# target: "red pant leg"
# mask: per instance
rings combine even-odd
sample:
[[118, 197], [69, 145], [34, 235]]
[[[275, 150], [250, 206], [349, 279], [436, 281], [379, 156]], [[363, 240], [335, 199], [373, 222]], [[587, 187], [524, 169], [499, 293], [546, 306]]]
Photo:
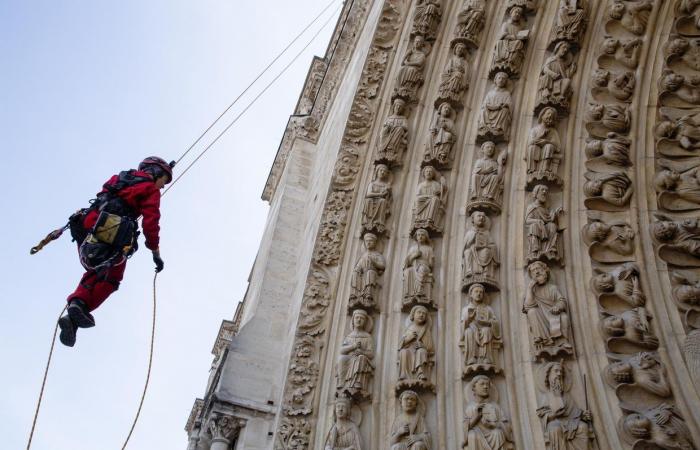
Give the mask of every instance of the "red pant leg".
[[112, 267], [98, 277], [94, 271], [87, 271], [83, 276], [75, 291], [69, 296], [67, 300], [80, 299], [85, 302], [90, 311], [92, 311], [100, 306], [113, 292], [117, 290], [123, 277], [126, 266], [126, 260], [123, 263]]

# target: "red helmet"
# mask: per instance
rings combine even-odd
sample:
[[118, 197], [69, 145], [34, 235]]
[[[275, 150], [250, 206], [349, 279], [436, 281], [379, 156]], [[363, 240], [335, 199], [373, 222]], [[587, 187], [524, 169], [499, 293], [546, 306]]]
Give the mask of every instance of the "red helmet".
[[[167, 183], [171, 182], [173, 178], [173, 170], [172, 170], [176, 163], [172, 161], [168, 164], [164, 159], [155, 156], [151, 156], [144, 159], [138, 166], [138, 170], [146, 170], [149, 166], [153, 166], [157, 168], [157, 172], [161, 172], [169, 177]], [[161, 175], [157, 174], [156, 173], [156, 177]]]

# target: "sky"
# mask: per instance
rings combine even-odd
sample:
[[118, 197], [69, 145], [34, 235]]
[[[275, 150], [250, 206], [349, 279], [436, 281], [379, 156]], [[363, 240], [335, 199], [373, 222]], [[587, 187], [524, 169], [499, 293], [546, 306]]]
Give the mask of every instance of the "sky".
[[[64, 224], [71, 213], [85, 206], [111, 175], [136, 166], [143, 157], [153, 155], [175, 160], [248, 84], [331, 0], [118, 0], [4, 0], [0, 2], [0, 75], [1, 197], [0, 299], [5, 308], [0, 316], [0, 386], [0, 431], [3, 449], [25, 449], [55, 322], [69, 293], [74, 289], [83, 271], [68, 233], [33, 257], [28, 250], [50, 231]], [[211, 350], [222, 319], [230, 319], [244, 294], [269, 207], [260, 197], [288, 119], [296, 103], [313, 55], [324, 55], [335, 21], [335, 17], [293, 66], [174, 187], [162, 200], [161, 251], [166, 269], [158, 276], [158, 306], [153, 374], [144, 407], [128, 449], [186, 449], [185, 424], [195, 398], [202, 397], [212, 359]], [[74, 349], [57, 343], [32, 447], [36, 450], [85, 450], [120, 449], [136, 412], [146, 373], [151, 322], [153, 261], [144, 246], [129, 262], [121, 288], [95, 312], [96, 328], [79, 331]], [[226, 117], [177, 169], [181, 170], [307, 42], [327, 17], [339, 14], [335, 5]]]

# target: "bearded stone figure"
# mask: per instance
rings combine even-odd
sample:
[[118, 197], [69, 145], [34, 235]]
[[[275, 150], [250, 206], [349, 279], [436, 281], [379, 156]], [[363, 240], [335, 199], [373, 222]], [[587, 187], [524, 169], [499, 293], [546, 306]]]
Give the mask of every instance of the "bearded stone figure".
[[488, 285], [498, 289], [498, 282], [496, 279], [496, 271], [500, 263], [498, 255], [498, 250], [495, 243], [491, 237], [490, 230], [491, 223], [489, 217], [482, 211], [476, 211], [472, 212], [469, 222], [467, 231], [465, 235], [465, 242], [463, 250], [463, 274], [462, 283], [463, 289], [467, 289], [471, 283], [480, 283]]
[[537, 123], [530, 131], [528, 142], [527, 159], [527, 177], [528, 183], [532, 183], [540, 180], [549, 180], [561, 185], [561, 179], [558, 175], [558, 171], [562, 156], [562, 149], [560, 136], [555, 127], [558, 119], [558, 112], [552, 107], [546, 107], [539, 112]]
[[524, 11], [521, 7], [517, 6], [510, 9], [508, 19], [503, 23], [495, 49], [490, 71], [491, 74], [501, 71], [504, 71], [513, 76], [518, 76], [524, 59], [525, 49], [525, 43], [529, 36], [529, 31], [526, 27], [526, 22], [524, 16]]
[[503, 343], [501, 335], [500, 324], [493, 310], [489, 304], [485, 288], [480, 284], [474, 284], [470, 286], [468, 294], [469, 298], [468, 303], [462, 310], [461, 319], [463, 333], [460, 345], [463, 351], [464, 363], [462, 372], [464, 377], [476, 372], [500, 372], [498, 365], [498, 355]]
[[466, 47], [463, 43], [457, 42], [453, 47], [451, 56], [442, 74], [438, 94], [438, 101], [447, 101], [455, 105], [461, 104], [461, 98], [469, 84], [469, 80], [467, 70]]
[[403, 156], [408, 144], [408, 121], [405, 112], [405, 100], [398, 98], [393, 101], [391, 109], [391, 114], [385, 121], [382, 127], [379, 145], [375, 160], [379, 162], [384, 162], [389, 166], [395, 166], [401, 164]]
[[431, 436], [424, 419], [424, 412], [417, 393], [411, 390], [407, 390], [402, 392], [399, 398], [401, 412], [395, 419], [392, 425], [390, 438], [391, 450], [431, 450]]
[[560, 0], [559, 8], [557, 14], [557, 19], [553, 29], [554, 35], [553, 41], [560, 41], [579, 42], [581, 36], [585, 30], [587, 24], [586, 17], [586, 7], [585, 0]]
[[402, 63], [398, 76], [397, 85], [394, 95], [411, 102], [416, 100], [417, 91], [423, 83], [424, 79], [423, 71], [427, 56], [426, 44], [422, 35], [418, 34], [413, 37], [413, 45], [407, 52]]
[[334, 409], [334, 422], [328, 434], [326, 441], [324, 450], [362, 450], [362, 445], [361, 434], [357, 423], [354, 422], [351, 416], [352, 400], [345, 397], [339, 397], [336, 401]]
[[484, 26], [485, 18], [485, 0], [466, 0], [458, 16], [458, 21], [456, 29], [456, 36], [465, 40], [475, 47], [478, 47], [480, 41], [479, 36]]
[[526, 314], [535, 359], [545, 356], [569, 355], [573, 354], [573, 347], [571, 343], [571, 332], [567, 301], [558, 288], [551, 280], [549, 267], [539, 260], [530, 264], [527, 269], [530, 279], [523, 306], [523, 313]]
[[435, 350], [432, 337], [432, 321], [427, 308], [421, 305], [416, 305], [411, 309], [406, 324], [406, 328], [400, 340], [398, 359], [398, 377], [397, 390], [423, 388], [421, 389], [433, 390], [434, 386], [430, 376], [434, 365], [434, 356]]
[[365, 231], [370, 231], [374, 233], [382, 234], [387, 231], [387, 220], [391, 212], [391, 173], [386, 165], [382, 164], [377, 164], [374, 168], [374, 175], [369, 185], [365, 194], [365, 202], [362, 208], [362, 229]]
[[466, 440], [463, 446], [463, 450], [509, 450], [514, 448], [511, 426], [504, 413], [493, 397], [495, 391], [489, 378], [483, 375], [476, 375], [466, 388], [467, 399], [468, 403], [466, 407], [464, 425]]
[[357, 307], [372, 309], [377, 308], [377, 301], [380, 288], [379, 279], [385, 270], [386, 262], [384, 257], [380, 252], [376, 250], [377, 236], [371, 233], [365, 233], [363, 237], [365, 252], [361, 255], [356, 264], [353, 271], [351, 281], [351, 291], [348, 308], [353, 309]]
[[424, 154], [423, 162], [429, 164], [434, 164], [440, 167], [444, 167], [449, 166], [452, 158], [452, 149], [456, 138], [454, 120], [454, 111], [448, 102], [444, 102], [439, 106], [435, 120], [430, 130], [430, 142]]
[[487, 141], [482, 144], [480, 151], [480, 156], [475, 163], [472, 175], [467, 211], [470, 212], [474, 209], [481, 207], [500, 213], [504, 186], [504, 167], [507, 159], [507, 155], [506, 151], [496, 158], [496, 145], [491, 141]]
[[543, 423], [546, 445], [548, 450], [589, 450], [593, 448], [592, 444], [591, 413], [578, 407], [570, 395], [571, 381], [570, 376], [561, 362], [550, 362], [544, 366], [539, 375], [540, 387], [543, 393], [544, 405], [538, 408], [537, 412]]
[[571, 79], [578, 68], [570, 52], [570, 44], [564, 40], [556, 44], [553, 55], [547, 58], [542, 68], [538, 82], [537, 106], [543, 106], [547, 105], [554, 106], [563, 111], [568, 111], [569, 107], [569, 99], [572, 93], [571, 83]]
[[561, 238], [561, 233], [563, 229], [559, 222], [559, 218], [564, 213], [561, 207], [552, 209], [547, 206], [549, 188], [544, 185], [538, 185], [534, 187], [532, 195], [533, 201], [526, 207], [525, 224], [526, 228], [528, 245], [527, 258], [528, 263], [536, 260], [563, 261], [563, 244]]
[[353, 310], [351, 321], [351, 331], [345, 338], [342, 343], [337, 363], [337, 390], [339, 394], [365, 399], [371, 396], [370, 384], [373, 376], [374, 368], [372, 361], [374, 357], [374, 346], [371, 332], [373, 325], [373, 321], [367, 312], [361, 309]]
[[403, 265], [403, 304], [404, 308], [418, 304], [427, 305], [433, 308], [437, 307], [432, 298], [432, 293], [433, 275], [432, 271], [435, 261], [433, 248], [427, 231], [423, 229], [417, 229], [414, 234], [415, 243], [411, 244]]
[[425, 166], [422, 170], [422, 179], [417, 188], [413, 209], [413, 229], [422, 228], [437, 233], [442, 233], [442, 217], [444, 213], [447, 199], [447, 187], [444, 178], [431, 166]]
[[510, 91], [507, 88], [508, 78], [508, 74], [504, 72], [498, 72], [494, 78], [494, 82], [495, 86], [488, 92], [483, 101], [479, 117], [477, 134], [479, 138], [497, 141], [509, 141], [512, 116], [512, 100]]

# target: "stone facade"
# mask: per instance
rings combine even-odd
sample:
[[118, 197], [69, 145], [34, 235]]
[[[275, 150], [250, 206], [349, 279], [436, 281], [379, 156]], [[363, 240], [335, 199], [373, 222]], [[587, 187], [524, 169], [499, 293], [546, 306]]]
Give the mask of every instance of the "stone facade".
[[270, 214], [246, 295], [233, 320], [222, 323], [204, 398], [196, 400], [186, 426], [189, 450], [303, 450], [307, 449], [468, 450], [700, 449], [700, 78], [700, 2], [692, 0], [359, 0], [347, 1], [325, 58], [315, 58], [297, 107], [285, 133], [262, 198], [270, 202]]

